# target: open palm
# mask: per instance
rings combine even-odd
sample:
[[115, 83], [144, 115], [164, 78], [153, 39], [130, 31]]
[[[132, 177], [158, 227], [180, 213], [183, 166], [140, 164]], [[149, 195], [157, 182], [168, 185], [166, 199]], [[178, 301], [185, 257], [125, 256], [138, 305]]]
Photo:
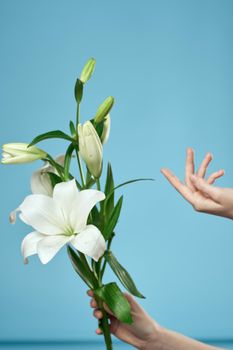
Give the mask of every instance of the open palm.
[[205, 177], [208, 166], [212, 159], [212, 156], [209, 152], [205, 157], [196, 173], [195, 174], [194, 155], [194, 151], [190, 148], [187, 149], [185, 172], [185, 183], [183, 183], [168, 169], [164, 168], [160, 169], [163, 174], [171, 184], [197, 211], [226, 217], [233, 218], [233, 188], [222, 188], [214, 186], [213, 185], [216, 179], [224, 175], [224, 170], [220, 170], [211, 174], [206, 180]]

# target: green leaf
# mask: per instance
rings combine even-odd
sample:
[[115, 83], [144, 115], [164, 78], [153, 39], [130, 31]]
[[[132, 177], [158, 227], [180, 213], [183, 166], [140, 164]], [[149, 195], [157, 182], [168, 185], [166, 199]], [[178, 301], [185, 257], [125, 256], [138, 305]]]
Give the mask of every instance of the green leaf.
[[96, 285], [95, 277], [94, 276], [92, 272], [86, 268], [86, 267], [82, 262], [80, 258], [76, 252], [69, 246], [67, 246], [67, 251], [73, 267], [76, 272], [88, 286], [89, 288], [94, 289]]
[[123, 196], [121, 196], [118, 201], [116, 205], [113, 209], [110, 215], [106, 225], [103, 231], [103, 235], [107, 241], [110, 238], [113, 231], [116, 225], [119, 218], [122, 206], [123, 198]]
[[74, 145], [71, 143], [67, 149], [65, 156], [64, 165], [64, 176], [65, 180], [68, 180], [69, 178], [69, 173], [70, 165], [72, 157], [72, 154], [74, 150]]
[[76, 135], [76, 131], [73, 121], [70, 121], [69, 125], [71, 134], [73, 138], [74, 137], [75, 139]]
[[52, 187], [54, 188], [56, 184], [60, 183], [61, 181], [62, 183], [62, 179], [57, 175], [53, 173], [49, 172], [46, 173], [49, 175], [51, 183], [52, 183]]
[[52, 131], [39, 135], [33, 139], [31, 143], [30, 143], [28, 147], [29, 147], [38, 143], [44, 140], [53, 138], [64, 139], [65, 139], [72, 142], [74, 141], [70, 136], [59, 130], [55, 130], [53, 131]]
[[105, 200], [104, 203], [104, 211], [107, 219], [114, 207], [114, 182], [112, 170], [111, 165], [112, 164], [108, 163], [106, 180], [105, 189], [104, 191], [107, 199], [107, 197], [110, 193], [111, 194], [108, 198], [108, 200]]
[[104, 193], [105, 191], [105, 195], [108, 195], [114, 188], [114, 182], [112, 168], [110, 163], [108, 163], [107, 172], [105, 188]]
[[112, 189], [112, 190], [106, 197], [104, 201], [105, 209], [108, 205], [108, 201], [112, 198], [111, 197], [115, 190], [128, 184], [140, 181], [154, 181], [154, 179], [152, 178], [138, 178], [140, 179], [135, 179], [127, 181], [118, 185]]
[[97, 206], [94, 206], [91, 211], [92, 217], [92, 224], [99, 228], [100, 230], [100, 226], [101, 220], [100, 214], [98, 210]]
[[155, 181], [155, 179], [151, 178], [137, 178], [139, 179], [135, 179], [127, 181], [118, 185], [114, 188], [114, 191], [119, 188], [128, 184], [141, 181]]
[[115, 282], [113, 282], [105, 285], [94, 290], [94, 294], [96, 295], [104, 301], [116, 317], [119, 320], [124, 323], [128, 324], [132, 324], [133, 322], [131, 314], [131, 308], [129, 303], [127, 299], [123, 293], [121, 291]]
[[106, 251], [105, 256], [105, 257], [111, 268], [125, 288], [132, 294], [140, 298], [145, 298], [138, 290], [133, 280], [130, 275], [127, 271], [118, 261], [111, 251]]
[[74, 90], [74, 93], [76, 101], [79, 104], [81, 102], [83, 94], [83, 84], [81, 80], [79, 79], [77, 79], [76, 82]]

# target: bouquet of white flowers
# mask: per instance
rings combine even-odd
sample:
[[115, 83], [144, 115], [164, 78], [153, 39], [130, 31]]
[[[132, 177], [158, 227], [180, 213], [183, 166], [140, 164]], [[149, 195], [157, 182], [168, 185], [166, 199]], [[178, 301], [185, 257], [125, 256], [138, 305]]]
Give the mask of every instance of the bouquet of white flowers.
[[[101, 191], [100, 179], [103, 166], [103, 145], [108, 139], [110, 131], [110, 112], [114, 103], [114, 99], [111, 95], [100, 105], [94, 117], [80, 125], [80, 105], [82, 100], [84, 86], [91, 77], [95, 67], [95, 59], [91, 58], [87, 62], [82, 70], [80, 78], [76, 81], [74, 92], [77, 105], [76, 122], [70, 121], [70, 135], [59, 130], [50, 131], [34, 138], [30, 144], [22, 143], [11, 143], [3, 145], [3, 151], [2, 164], [28, 163], [39, 159], [45, 162], [41, 168], [34, 172], [31, 178], [31, 186], [32, 194], [28, 195], [18, 207], [10, 215], [10, 222], [15, 223], [17, 211], [21, 220], [28, 225], [33, 227], [34, 231], [26, 235], [22, 242], [21, 249], [25, 264], [30, 256], [36, 254], [44, 265], [51, 260], [63, 246], [67, 246], [68, 255], [74, 269], [89, 288], [94, 291], [94, 295], [103, 314], [103, 318], [99, 325], [103, 332], [107, 350], [112, 349], [112, 343], [109, 329], [108, 316], [103, 306], [105, 302], [116, 318], [125, 323], [132, 324], [130, 305], [125, 296], [115, 282], [103, 283], [104, 270], [108, 264], [125, 288], [133, 295], [141, 298], [145, 298], [137, 289], [131, 277], [124, 267], [120, 264], [110, 249], [122, 207], [123, 195], [115, 202], [115, 191], [120, 187], [129, 183], [147, 179], [134, 179], [115, 186], [111, 165], [108, 163], [104, 190]], [[68, 146], [65, 155], [54, 158], [45, 151], [34, 146], [44, 140], [52, 138], [67, 139]], [[70, 171], [70, 163], [76, 158], [80, 176], [77, 180]], [[83, 169], [83, 162], [85, 166], [85, 173]]]

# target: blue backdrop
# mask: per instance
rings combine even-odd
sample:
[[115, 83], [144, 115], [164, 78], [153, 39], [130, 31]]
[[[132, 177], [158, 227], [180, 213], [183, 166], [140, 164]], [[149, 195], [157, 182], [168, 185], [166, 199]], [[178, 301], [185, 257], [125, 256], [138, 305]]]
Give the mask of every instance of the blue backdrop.
[[[232, 134], [233, 120], [233, 81], [232, 77], [233, 47], [233, 2], [229, 0], [192, 0], [100, 1], [60, 0], [22, 1], [0, 0], [1, 54], [1, 101], [0, 108], [1, 120], [0, 143], [21, 141], [28, 142], [37, 134], [48, 130], [61, 129], [68, 131], [68, 121], [75, 116], [75, 102], [73, 96], [73, 86], [85, 61], [92, 56], [98, 61], [93, 79], [86, 86], [82, 112], [82, 120], [90, 118], [102, 100], [109, 95], [115, 96], [116, 102], [112, 115], [111, 138], [104, 149], [105, 160], [111, 160], [117, 183], [136, 177], [155, 177], [154, 183], [139, 183], [120, 190], [119, 194], [124, 193], [124, 204], [113, 247], [116, 255], [132, 274], [140, 290], [146, 295], [147, 299], [140, 302], [153, 317], [162, 325], [195, 337], [233, 337], [233, 234], [230, 220], [195, 213], [168, 184], [158, 170], [167, 165], [183, 179], [185, 148], [190, 145], [195, 149], [198, 164], [208, 150], [214, 153], [214, 160], [209, 170], [226, 169], [226, 176], [218, 182], [222, 186], [233, 186]], [[30, 175], [40, 164], [19, 166], [1, 166], [0, 173], [1, 186], [0, 301], [0, 339], [96, 339], [94, 332], [96, 325], [83, 284], [76, 276], [67, 258], [65, 249], [48, 265], [42, 266], [36, 257], [31, 258], [28, 266], [23, 265], [20, 249], [21, 240], [31, 229], [19, 222], [13, 227], [8, 224], [8, 215], [29, 192]], [[54, 154], [63, 152], [66, 143], [45, 141], [41, 146]], [[108, 270], [106, 282], [115, 278]]]

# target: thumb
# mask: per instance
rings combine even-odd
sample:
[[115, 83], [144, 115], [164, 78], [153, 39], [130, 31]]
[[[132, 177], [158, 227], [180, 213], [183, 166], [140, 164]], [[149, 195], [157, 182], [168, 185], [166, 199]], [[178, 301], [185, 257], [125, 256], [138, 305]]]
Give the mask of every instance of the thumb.
[[211, 185], [207, 183], [204, 179], [199, 177], [195, 175], [191, 175], [190, 178], [195, 187], [199, 190], [204, 194], [208, 196], [216, 202], [220, 201], [219, 200], [219, 188]]

